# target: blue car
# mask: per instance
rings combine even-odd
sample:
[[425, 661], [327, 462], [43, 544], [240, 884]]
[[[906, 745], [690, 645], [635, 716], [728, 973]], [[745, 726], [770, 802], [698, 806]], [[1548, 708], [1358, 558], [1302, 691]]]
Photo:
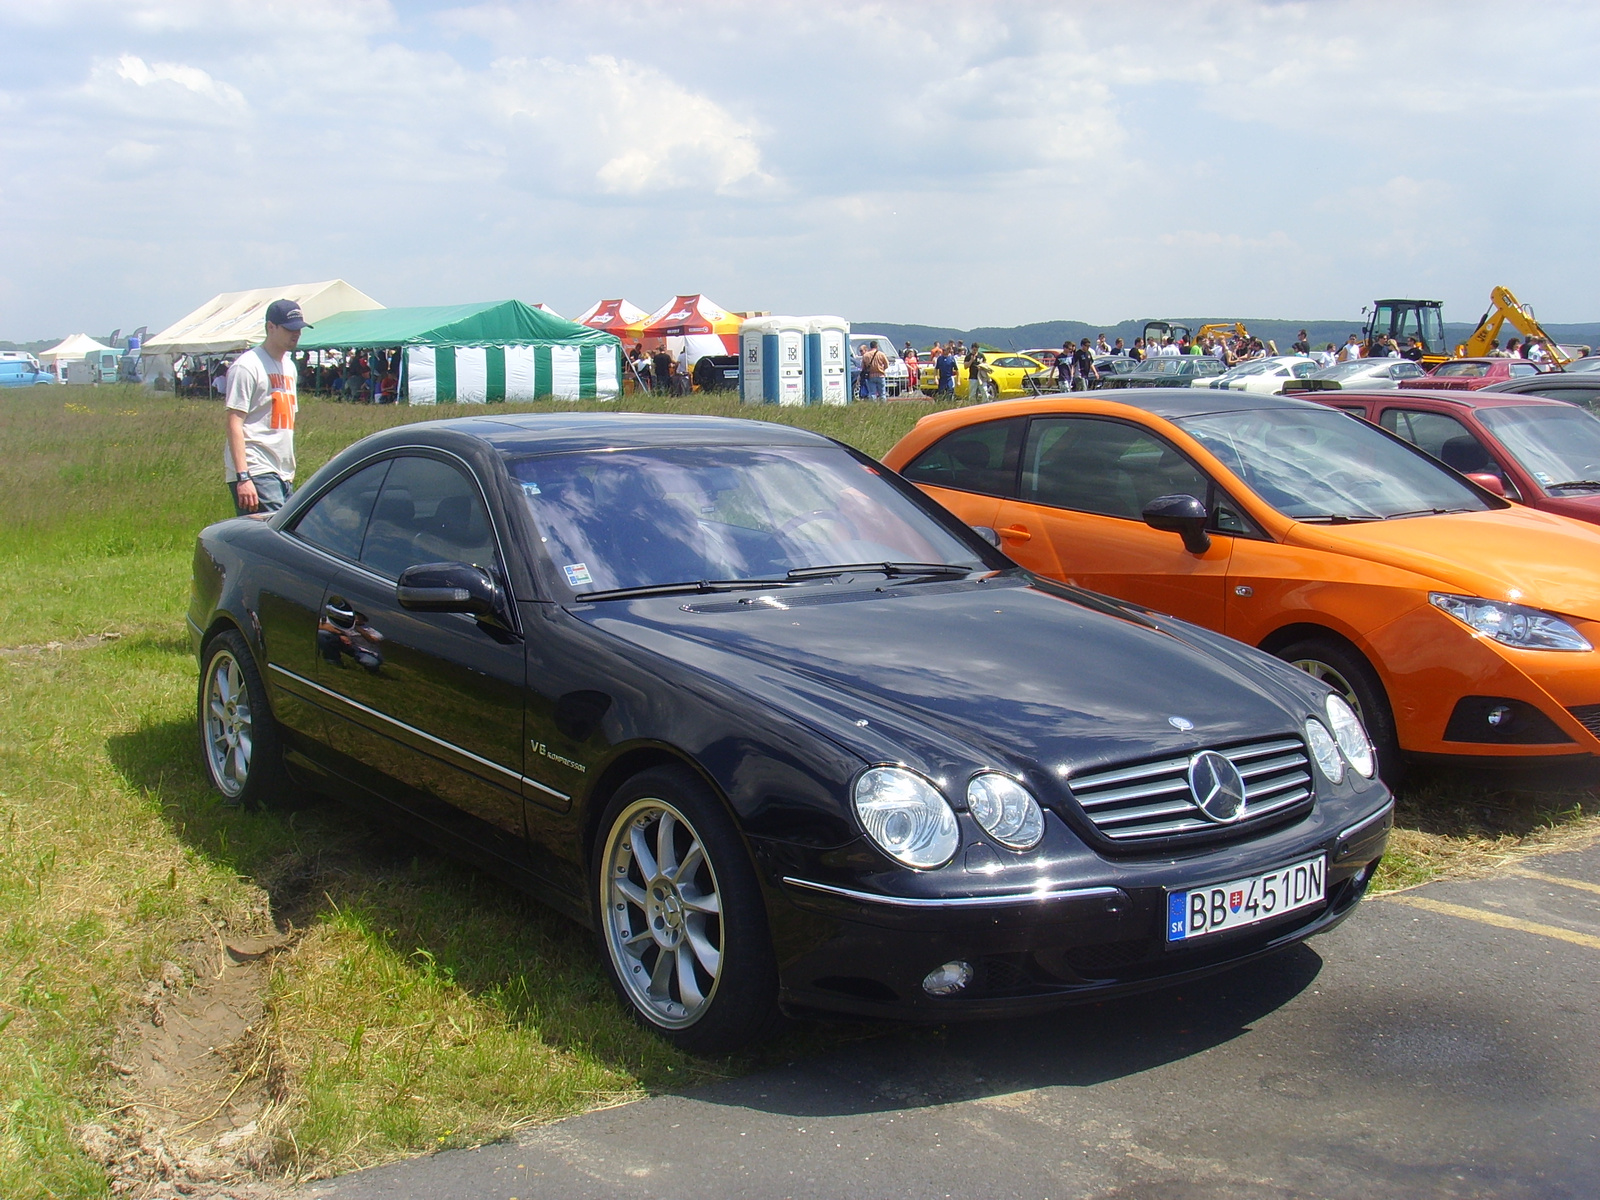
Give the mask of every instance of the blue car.
[[36, 369], [28, 360], [0, 360], [0, 386], [16, 387], [56, 383], [56, 379], [51, 373]]

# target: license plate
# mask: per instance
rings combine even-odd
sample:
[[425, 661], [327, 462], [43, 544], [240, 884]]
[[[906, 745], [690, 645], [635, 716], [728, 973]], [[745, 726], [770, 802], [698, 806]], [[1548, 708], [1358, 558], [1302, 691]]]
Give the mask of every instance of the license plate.
[[1202, 888], [1168, 892], [1167, 942], [1177, 942], [1248, 926], [1272, 917], [1321, 903], [1325, 899], [1326, 859], [1322, 855], [1279, 870]]

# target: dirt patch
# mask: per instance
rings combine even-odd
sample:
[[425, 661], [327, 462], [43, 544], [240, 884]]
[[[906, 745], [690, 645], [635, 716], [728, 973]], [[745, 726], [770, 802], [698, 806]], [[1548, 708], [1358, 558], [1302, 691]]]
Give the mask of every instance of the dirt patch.
[[269, 1200], [281, 1192], [260, 1178], [271, 1170], [277, 1133], [272, 1054], [265, 1003], [271, 956], [293, 942], [292, 931], [231, 938], [218, 929], [211, 944], [185, 947], [185, 967], [169, 960], [140, 993], [137, 1014], [120, 1032], [110, 1061], [112, 1106], [106, 1119], [79, 1130], [85, 1150], [106, 1167], [113, 1194], [148, 1200]]
[[49, 653], [86, 649], [119, 639], [123, 636], [120, 632], [106, 631], [101, 633], [64, 641], [53, 641], [37, 644], [26, 644], [10, 647], [0, 647], [0, 657], [36, 657]]

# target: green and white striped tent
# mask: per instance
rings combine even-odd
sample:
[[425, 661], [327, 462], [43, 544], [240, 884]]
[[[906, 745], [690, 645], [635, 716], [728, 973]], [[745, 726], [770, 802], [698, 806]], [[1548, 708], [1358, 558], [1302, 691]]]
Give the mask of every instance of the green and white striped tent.
[[413, 405], [456, 401], [473, 403], [548, 398], [571, 400], [616, 398], [620, 393], [623, 365], [619, 338], [578, 324], [515, 300], [479, 304], [341, 312], [304, 331], [299, 349], [406, 349], [401, 390]]

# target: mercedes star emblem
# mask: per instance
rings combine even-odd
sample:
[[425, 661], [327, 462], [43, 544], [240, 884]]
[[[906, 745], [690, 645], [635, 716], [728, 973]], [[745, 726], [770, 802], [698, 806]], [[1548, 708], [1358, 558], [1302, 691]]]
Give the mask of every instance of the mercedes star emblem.
[[1245, 785], [1237, 767], [1223, 755], [1210, 750], [1197, 753], [1190, 759], [1188, 774], [1189, 787], [1196, 803], [1205, 817], [1218, 824], [1232, 823], [1244, 818], [1246, 807]]

